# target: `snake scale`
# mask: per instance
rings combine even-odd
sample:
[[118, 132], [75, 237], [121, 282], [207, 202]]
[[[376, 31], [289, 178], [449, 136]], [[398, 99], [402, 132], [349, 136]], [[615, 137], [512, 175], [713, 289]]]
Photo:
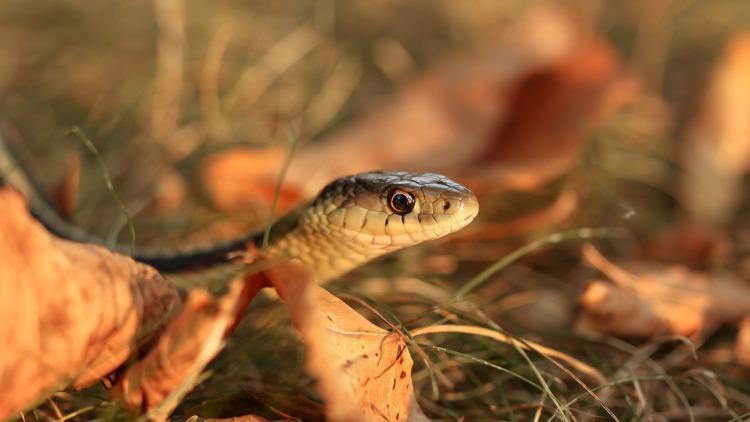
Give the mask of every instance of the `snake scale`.
[[[438, 174], [376, 171], [339, 178], [330, 183], [286, 225], [278, 223], [272, 227], [273, 239], [264, 252], [271, 257], [292, 257], [313, 268], [320, 282], [332, 279], [386, 253], [446, 235], [461, 229], [470, 223], [478, 213], [478, 200], [470, 190], [444, 176]], [[33, 177], [7, 143], [0, 138], [0, 184], [12, 185], [27, 197], [32, 214], [54, 234], [74, 241], [101, 244], [105, 243], [62, 218], [46, 200]], [[244, 250], [249, 242], [261, 246], [263, 231], [256, 231], [224, 242], [182, 250], [136, 251], [130, 255], [136, 260], [148, 264], [163, 272], [177, 272], [225, 263], [232, 252]], [[127, 249], [115, 247], [117, 251], [127, 253]]]

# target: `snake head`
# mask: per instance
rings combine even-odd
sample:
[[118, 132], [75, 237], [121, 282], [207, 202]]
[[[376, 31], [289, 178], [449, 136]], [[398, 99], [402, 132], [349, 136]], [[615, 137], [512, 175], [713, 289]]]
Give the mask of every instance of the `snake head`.
[[349, 244], [359, 244], [391, 250], [438, 238], [461, 229], [470, 223], [478, 213], [478, 202], [476, 196], [467, 188], [442, 175], [428, 173], [420, 174], [401, 172], [368, 172], [338, 179], [324, 188], [313, 203], [312, 212], [325, 218], [312, 218], [314, 229], [338, 234]]
[[320, 278], [326, 279], [347, 271], [379, 255], [429, 240], [436, 239], [459, 230], [469, 224], [478, 215], [478, 200], [470, 190], [442, 175], [428, 173], [420, 174], [401, 172], [369, 172], [341, 178], [332, 182], [323, 189], [302, 215], [295, 230], [279, 247], [284, 248], [293, 256], [315, 268]]

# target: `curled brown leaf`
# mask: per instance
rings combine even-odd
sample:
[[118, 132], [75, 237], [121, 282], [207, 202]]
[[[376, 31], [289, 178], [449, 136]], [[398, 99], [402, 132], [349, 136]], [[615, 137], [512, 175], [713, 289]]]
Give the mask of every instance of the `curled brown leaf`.
[[233, 330], [247, 306], [263, 286], [261, 277], [241, 277], [230, 284], [228, 293], [219, 299], [200, 289], [191, 291], [188, 297], [183, 311], [172, 320], [149, 353], [145, 357], [129, 367], [114, 389], [114, 394], [129, 407], [149, 411], [149, 417], [158, 420], [164, 419], [172, 412], [179, 402], [194, 386], [205, 367], [221, 350], [224, 344], [224, 338]]
[[687, 131], [682, 157], [685, 170], [683, 181], [683, 199], [691, 217], [704, 224], [719, 226], [728, 222], [736, 211], [741, 190], [741, 177], [750, 167], [750, 66], [750, 32], [738, 33], [730, 39], [717, 63], [712, 75], [699, 112]]
[[[326, 183], [338, 177], [378, 168], [438, 172], [456, 178], [475, 190], [491, 190], [501, 188], [534, 188], [570, 169], [595, 126], [615, 108], [630, 99], [635, 85], [621, 75], [620, 62], [611, 45], [593, 33], [590, 22], [554, 7], [542, 7], [523, 15], [488, 55], [445, 63], [406, 84], [382, 106], [346, 124], [329, 136], [299, 150], [284, 180], [285, 187], [303, 196], [313, 195]], [[246, 205], [273, 186], [285, 152], [281, 150], [259, 151], [241, 147], [205, 161], [203, 176], [204, 185], [220, 207]]]
[[740, 323], [735, 348], [735, 352], [738, 362], [746, 366], [750, 366], [750, 314], [742, 319]]
[[616, 264], [608, 260], [591, 245], [585, 245], [583, 251], [585, 260], [608, 277], [610, 281], [598, 280], [591, 281], [579, 299], [583, 311], [579, 320], [579, 328], [625, 336], [647, 337], [675, 334], [687, 336], [699, 335], [703, 331], [724, 323], [734, 323], [750, 311], [750, 287], [731, 277], [694, 271], [678, 265], [668, 265], [652, 262], [633, 261]]
[[171, 315], [181, 304], [177, 290], [153, 269], [99, 246], [79, 244], [54, 237], [29, 215], [23, 196], [11, 189], [0, 188], [0, 201], [3, 217], [0, 221], [0, 335], [4, 349], [0, 356], [0, 382], [5, 392], [0, 397], [0, 419], [4, 419], [42, 399], [45, 395], [67, 386], [84, 387], [98, 380], [124, 363], [130, 354], [155, 337]]
[[330, 420], [345, 421], [377, 420], [400, 421], [418, 421], [427, 420], [417, 404], [412, 385], [411, 370], [413, 362], [401, 333], [389, 332], [374, 325], [343, 302], [315, 283], [313, 274], [303, 266], [293, 263], [283, 263], [267, 271], [265, 275], [276, 288], [288, 307], [293, 322], [297, 328], [306, 347], [306, 369], [318, 380], [318, 389], [326, 403], [326, 415]]

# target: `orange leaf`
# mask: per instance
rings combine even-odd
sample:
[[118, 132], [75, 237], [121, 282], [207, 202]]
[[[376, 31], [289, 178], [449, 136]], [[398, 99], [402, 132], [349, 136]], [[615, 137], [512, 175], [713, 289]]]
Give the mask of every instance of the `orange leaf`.
[[67, 163], [64, 175], [62, 180], [55, 191], [55, 196], [57, 208], [64, 217], [69, 218], [73, 216], [76, 208], [78, 197], [81, 169], [80, 156], [76, 153], [70, 153], [67, 157]]
[[210, 422], [265, 422], [268, 420], [260, 416], [252, 415], [244, 415], [242, 416], [234, 417], [217, 419], [213, 418], [205, 419], [205, 421]]
[[[405, 85], [387, 102], [343, 126], [330, 136], [303, 147], [296, 153], [284, 181], [286, 187], [304, 196], [312, 196], [329, 181], [342, 176], [377, 169], [438, 172], [465, 182], [470, 178], [470, 188], [515, 187], [532, 188], [569, 169], [576, 159], [579, 149], [600, 119], [632, 94], [632, 84], [626, 83], [620, 73], [620, 64], [611, 46], [593, 34], [589, 23], [556, 8], [541, 8], [521, 17], [493, 51], [473, 59], [444, 63]], [[229, 156], [210, 158], [204, 167], [203, 179], [208, 191], [222, 208], [233, 204], [250, 202], [275, 182], [285, 151], [238, 149]]]
[[683, 195], [688, 210], [700, 223], [718, 225], [728, 222], [733, 216], [741, 196], [741, 177], [750, 167], [750, 86], [750, 33], [740, 33], [731, 39], [717, 64], [712, 76], [698, 115], [688, 131], [683, 154], [685, 173], [683, 180]]
[[570, 169], [578, 158], [580, 148], [588, 139], [605, 111], [607, 95], [615, 88], [623, 86], [616, 84], [620, 77], [620, 66], [612, 46], [586, 32], [579, 34], [579, 45], [557, 61], [545, 67], [530, 70], [515, 86], [510, 96], [509, 113], [494, 132], [478, 160], [482, 166], [481, 177], [488, 177], [487, 168], [491, 178], [504, 180], [506, 185], [529, 190]]
[[739, 362], [746, 366], [750, 366], [750, 314], [742, 319], [739, 325], [739, 329], [736, 342], [735, 353]]
[[79, 244], [54, 237], [29, 215], [25, 202], [20, 194], [10, 188], [0, 188], [0, 209], [4, 210], [0, 223], [0, 338], [4, 344], [0, 356], [0, 384], [5, 388], [0, 398], [0, 420], [22, 410], [55, 390], [71, 385], [82, 387], [96, 381], [122, 364], [134, 350], [152, 340], [166, 322], [167, 317], [179, 307], [180, 301], [177, 291], [153, 269], [99, 246]]
[[[252, 206], [268, 209], [272, 202], [278, 176], [278, 172], [288, 151], [282, 148], [264, 150], [248, 148], [232, 148], [210, 157], [201, 165], [201, 179], [214, 204], [221, 210], [234, 211], [245, 209]], [[279, 214], [289, 209], [299, 201], [300, 194], [293, 185], [289, 186], [283, 183], [276, 209]]]
[[641, 245], [636, 253], [636, 258], [686, 265], [692, 268], [705, 268], [725, 262], [731, 255], [733, 245], [726, 233], [711, 227], [701, 226], [690, 221], [681, 221], [655, 236], [647, 240]]
[[580, 328], [625, 336], [649, 337], [659, 335], [675, 334], [687, 336], [696, 335], [719, 324], [735, 322], [750, 311], [750, 287], [733, 278], [692, 271], [680, 266], [636, 261], [615, 264], [606, 259], [589, 244], [584, 249], [584, 257], [588, 263], [609, 277], [611, 282], [596, 280], [591, 282], [579, 299], [583, 312], [579, 320]]
[[292, 319], [307, 349], [306, 368], [318, 380], [318, 389], [326, 403], [327, 418], [338, 421], [383, 420], [395, 421], [404, 420], [427, 420], [416, 402], [411, 377], [412, 361], [404, 337], [399, 333], [388, 332], [371, 323], [329, 292], [315, 284], [313, 274], [303, 266], [289, 262], [276, 266], [265, 273], [289, 308]]
[[232, 281], [226, 295], [217, 300], [204, 290], [193, 290], [188, 297], [184, 309], [168, 326], [156, 344], [146, 356], [128, 369], [116, 386], [113, 393], [129, 407], [150, 411], [149, 418], [165, 419], [193, 387], [204, 368], [223, 348], [225, 336], [234, 328], [247, 306], [264, 285], [258, 277]]

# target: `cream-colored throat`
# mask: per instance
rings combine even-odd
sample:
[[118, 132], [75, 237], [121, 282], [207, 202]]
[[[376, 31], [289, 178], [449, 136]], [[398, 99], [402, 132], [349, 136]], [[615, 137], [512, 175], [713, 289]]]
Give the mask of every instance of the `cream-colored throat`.
[[301, 226], [292, 230], [269, 247], [266, 252], [271, 258], [294, 259], [310, 267], [315, 272], [318, 283], [325, 283], [381, 255], [401, 248], [391, 245], [383, 245], [361, 244], [353, 238], [340, 234], [340, 228], [332, 227], [325, 231], [315, 230], [305, 226]]

